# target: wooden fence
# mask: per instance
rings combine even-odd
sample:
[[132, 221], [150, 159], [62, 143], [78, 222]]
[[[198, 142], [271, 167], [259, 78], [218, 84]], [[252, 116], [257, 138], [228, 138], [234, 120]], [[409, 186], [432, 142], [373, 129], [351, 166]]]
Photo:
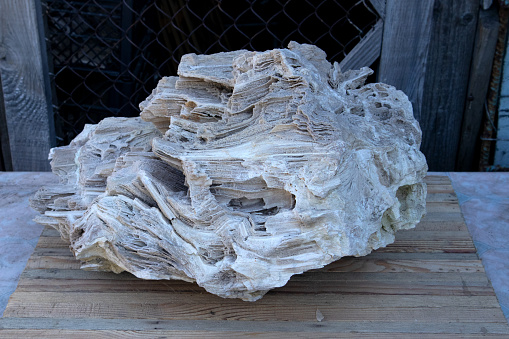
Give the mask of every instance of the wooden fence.
[[[356, 68], [379, 61], [378, 80], [393, 85], [407, 93], [413, 104], [415, 116], [420, 123], [423, 133], [422, 150], [427, 158], [430, 171], [476, 170], [476, 145], [478, 140], [498, 29], [498, 17], [496, 9], [483, 10], [478, 0], [369, 0], [381, 19], [341, 63], [342, 69]], [[55, 145], [55, 136], [51, 104], [52, 100], [48, 77], [48, 65], [44, 40], [40, 0], [1, 0], [0, 5], [0, 119], [1, 166], [3, 170], [28, 171], [49, 171], [47, 156], [49, 149]]]

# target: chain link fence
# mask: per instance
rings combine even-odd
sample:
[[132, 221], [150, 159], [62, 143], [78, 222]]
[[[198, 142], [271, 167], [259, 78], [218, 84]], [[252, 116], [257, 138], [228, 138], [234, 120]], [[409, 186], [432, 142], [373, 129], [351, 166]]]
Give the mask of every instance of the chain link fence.
[[207, 54], [240, 49], [261, 50], [286, 47], [291, 39], [300, 43], [315, 44], [326, 52], [330, 61], [341, 61], [346, 55], [376, 23], [378, 16], [367, 0], [117, 0], [47, 0], [42, 2], [50, 67], [57, 145], [67, 145], [83, 128], [85, 123], [96, 123], [107, 116], [135, 116], [139, 114], [138, 104], [148, 96], [162, 76], [175, 75], [180, 57], [187, 53]]

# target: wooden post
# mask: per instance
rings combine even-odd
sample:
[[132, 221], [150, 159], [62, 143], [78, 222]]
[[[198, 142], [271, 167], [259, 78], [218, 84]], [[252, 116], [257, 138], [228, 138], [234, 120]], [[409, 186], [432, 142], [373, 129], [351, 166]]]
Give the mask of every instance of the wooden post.
[[40, 2], [36, 0], [1, 0], [0, 5], [0, 72], [2, 80], [6, 124], [3, 129], [7, 130], [12, 161], [12, 170], [17, 171], [46, 171], [50, 169], [47, 157], [50, 147], [55, 145], [54, 127], [51, 109], [51, 100], [48, 100], [49, 90], [47, 76], [43, 70], [48, 67], [43, 62], [46, 51], [44, 41], [41, 37], [39, 27], [41, 20]]
[[423, 133], [423, 137], [421, 149], [427, 158], [430, 169], [436, 171], [453, 171], [455, 166], [465, 101], [479, 6], [479, 0], [455, 0], [409, 1], [388, 0], [386, 6], [386, 15], [381, 56], [379, 80], [395, 86], [407, 93], [414, 107], [414, 114], [420, 123]]
[[493, 8], [487, 11], [481, 10], [479, 13], [476, 36], [471, 67], [464, 113], [461, 132], [461, 136], [457, 160], [456, 170], [461, 171], [477, 171], [478, 163], [475, 158], [476, 144], [480, 136], [481, 125], [489, 83], [498, 34], [499, 20], [497, 9]]
[[431, 41], [426, 72], [423, 100], [421, 123], [424, 128], [422, 148], [427, 157], [430, 169], [437, 171], [453, 171], [455, 168], [466, 97], [479, 8], [479, 0], [435, 0]]
[[382, 44], [382, 39], [385, 15], [385, 0], [371, 0], [369, 1], [380, 17], [373, 27], [340, 63], [340, 67], [343, 72], [352, 69], [358, 69], [364, 66], [370, 66], [380, 57]]
[[1, 76], [0, 72], [0, 156], [1, 154], [0, 161], [0, 171], [12, 171], [12, 161], [11, 159], [9, 142], [7, 126], [7, 122], [5, 114], [5, 107], [3, 99], [3, 94]]
[[358, 69], [364, 66], [371, 66], [376, 60], [380, 56], [382, 43], [383, 21], [379, 20], [371, 30], [366, 35], [340, 63], [340, 67], [343, 72], [352, 69]]
[[408, 96], [413, 105], [415, 117], [419, 120], [421, 115], [422, 98], [426, 65], [431, 33], [433, 1], [409, 1], [387, 0], [386, 7], [386, 16], [384, 26], [382, 49], [378, 77], [379, 81], [390, 84], [404, 91]]

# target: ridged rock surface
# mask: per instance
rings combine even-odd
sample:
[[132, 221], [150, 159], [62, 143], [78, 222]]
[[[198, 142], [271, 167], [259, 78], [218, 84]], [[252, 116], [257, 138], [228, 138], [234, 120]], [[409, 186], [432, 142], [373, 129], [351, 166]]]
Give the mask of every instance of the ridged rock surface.
[[264, 52], [239, 51], [209, 55], [187, 55], [182, 58], [177, 77], [163, 78], [150, 96], [141, 105], [141, 118], [107, 118], [97, 125], [90, 125], [68, 146], [53, 149], [50, 155], [53, 171], [63, 179], [60, 185], [42, 188], [31, 202], [42, 215], [36, 220], [59, 230], [84, 269], [119, 272], [127, 271], [143, 279], [180, 279], [196, 283], [218, 296], [254, 301], [271, 289], [285, 285], [292, 275], [323, 266], [345, 256], [363, 256], [394, 241], [395, 231], [414, 227], [424, 214], [426, 189], [423, 179], [428, 167], [420, 150], [421, 132], [405, 94], [386, 84], [363, 84], [372, 71], [368, 68], [342, 73], [337, 65], [326, 61], [324, 52], [314, 46], [291, 42], [288, 49], [277, 49]]

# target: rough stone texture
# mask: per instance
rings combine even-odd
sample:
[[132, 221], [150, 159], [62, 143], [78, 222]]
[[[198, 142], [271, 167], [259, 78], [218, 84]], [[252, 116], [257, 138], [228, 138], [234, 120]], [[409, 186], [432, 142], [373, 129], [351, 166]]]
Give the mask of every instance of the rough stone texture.
[[143, 279], [179, 279], [196, 282], [213, 294], [253, 301], [263, 296], [268, 290], [285, 284], [292, 275], [323, 266], [344, 256], [363, 256], [394, 241], [395, 231], [414, 227], [424, 214], [426, 189], [422, 181], [427, 171], [426, 160], [420, 150], [421, 132], [405, 94], [386, 84], [363, 84], [372, 71], [368, 68], [342, 73], [336, 63], [332, 65], [326, 61], [324, 52], [315, 47], [291, 42], [289, 48], [260, 52], [238, 51], [205, 56], [187, 55], [182, 58], [178, 77], [164, 77], [150, 96], [141, 105], [141, 118], [109, 118], [94, 126], [89, 126], [68, 146], [54, 149], [51, 154], [53, 171], [62, 178], [62, 184], [41, 189], [32, 203], [42, 214], [38, 222], [58, 228], [85, 269], [119, 272], [128, 271]]

